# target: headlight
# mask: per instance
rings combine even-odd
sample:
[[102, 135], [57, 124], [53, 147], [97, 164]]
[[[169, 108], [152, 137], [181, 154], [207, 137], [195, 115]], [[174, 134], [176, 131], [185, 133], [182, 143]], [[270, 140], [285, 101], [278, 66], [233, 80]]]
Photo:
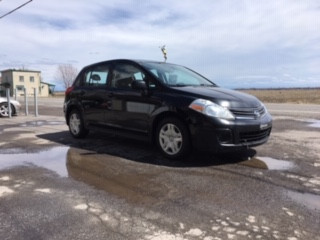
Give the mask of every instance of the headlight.
[[265, 114], [269, 112], [268, 111], [266, 107], [262, 102], [261, 104], [264, 109]]
[[208, 116], [219, 118], [223, 119], [234, 120], [235, 118], [231, 112], [226, 108], [212, 102], [208, 100], [200, 99], [196, 99], [198, 100], [194, 100], [189, 106], [189, 108], [202, 113]]

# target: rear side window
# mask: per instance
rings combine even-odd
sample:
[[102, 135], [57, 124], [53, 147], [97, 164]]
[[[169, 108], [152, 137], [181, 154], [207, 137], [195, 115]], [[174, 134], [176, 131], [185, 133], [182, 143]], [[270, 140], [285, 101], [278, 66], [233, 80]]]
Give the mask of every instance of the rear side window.
[[108, 82], [109, 71], [110, 69], [109, 65], [100, 65], [92, 68], [86, 72], [85, 71], [84, 78], [84, 86], [88, 86], [97, 87], [106, 86]]

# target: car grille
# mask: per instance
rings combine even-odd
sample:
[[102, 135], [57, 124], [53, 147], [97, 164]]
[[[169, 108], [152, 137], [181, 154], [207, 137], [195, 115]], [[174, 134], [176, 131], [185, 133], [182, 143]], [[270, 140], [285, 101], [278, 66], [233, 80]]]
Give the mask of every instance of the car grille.
[[270, 127], [269, 129], [261, 130], [260, 131], [248, 132], [239, 133], [240, 142], [243, 143], [253, 142], [262, 140], [266, 138], [270, 135], [271, 129]]
[[255, 108], [248, 108], [230, 109], [230, 110], [237, 119], [257, 119], [262, 117], [266, 112], [265, 108], [262, 105], [261, 107]]

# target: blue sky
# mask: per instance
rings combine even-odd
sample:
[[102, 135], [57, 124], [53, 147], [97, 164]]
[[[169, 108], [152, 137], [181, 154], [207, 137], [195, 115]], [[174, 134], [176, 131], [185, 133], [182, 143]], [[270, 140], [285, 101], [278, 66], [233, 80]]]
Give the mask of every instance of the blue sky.
[[[162, 61], [163, 57], [159, 47], [166, 44], [168, 53], [168, 61], [190, 67], [222, 86], [230, 88], [289, 87], [320, 87], [320, 2], [316, 0], [273, 0], [269, 1], [249, 0], [175, 0], [149, 1], [129, 0], [92, 0], [88, 1], [66, 0], [62, 1], [42, 0], [33, 0], [30, 4], [0, 20], [0, 70], [11, 68], [24, 68], [34, 70], [40, 70], [44, 81], [56, 84], [59, 90], [62, 85], [55, 79], [58, 64], [70, 63], [80, 70], [83, 66], [96, 62], [110, 59], [121, 58], [149, 59]], [[25, 2], [21, 0], [0, 0], [0, 16]]]

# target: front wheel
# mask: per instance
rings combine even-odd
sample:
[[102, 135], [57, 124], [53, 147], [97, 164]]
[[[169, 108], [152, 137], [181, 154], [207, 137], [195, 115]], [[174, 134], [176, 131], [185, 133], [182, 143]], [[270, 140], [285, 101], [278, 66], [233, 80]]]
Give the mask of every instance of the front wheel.
[[69, 130], [72, 136], [76, 138], [81, 138], [85, 137], [88, 133], [88, 131], [84, 126], [84, 122], [80, 113], [78, 110], [72, 110], [69, 116]]
[[186, 126], [183, 122], [176, 118], [164, 118], [158, 125], [156, 133], [156, 140], [158, 147], [164, 156], [171, 159], [180, 159], [186, 156], [189, 152], [191, 147], [190, 140], [189, 132]]
[[[7, 117], [9, 116], [9, 112], [8, 103], [4, 102], [5, 103], [1, 103], [0, 106], [0, 116], [3, 117]], [[11, 103], [11, 114], [14, 115], [15, 113], [15, 109], [13, 105]]]

